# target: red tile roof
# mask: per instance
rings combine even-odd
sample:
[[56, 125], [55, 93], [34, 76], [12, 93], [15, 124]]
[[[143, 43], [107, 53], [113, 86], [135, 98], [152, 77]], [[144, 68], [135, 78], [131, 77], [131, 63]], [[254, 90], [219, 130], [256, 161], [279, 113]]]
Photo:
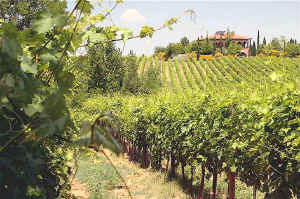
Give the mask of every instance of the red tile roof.
[[[227, 36], [226, 32], [225, 34], [215, 34], [211, 36], [209, 36], [209, 39], [212, 40], [225, 40]], [[233, 34], [229, 37], [234, 40], [247, 40], [252, 39], [251, 37], [243, 36], [238, 35], [234, 33], [235, 34]], [[200, 40], [205, 40], [206, 38], [207, 37], [203, 37], [201, 36]]]

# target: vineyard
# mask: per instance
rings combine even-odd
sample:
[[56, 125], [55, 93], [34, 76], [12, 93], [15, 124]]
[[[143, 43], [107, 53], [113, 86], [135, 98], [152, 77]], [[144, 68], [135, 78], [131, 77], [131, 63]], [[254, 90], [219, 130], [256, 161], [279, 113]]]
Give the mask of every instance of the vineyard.
[[192, 89], [193, 90], [198, 89], [203, 91], [216, 92], [220, 92], [220, 89], [236, 88], [246, 84], [248, 88], [259, 89], [265, 89], [270, 84], [275, 84], [274, 80], [279, 78], [281, 82], [285, 84], [285, 80], [295, 80], [299, 79], [300, 69], [300, 59], [276, 58], [257, 57], [243, 58], [222, 57], [210, 60], [182, 59], [167, 61], [162, 61], [157, 57], [152, 57], [148, 58], [139, 58], [139, 75], [142, 76], [149, 68], [154, 67], [162, 73], [160, 78], [162, 86], [175, 93], [181, 92]]
[[[171, 180], [182, 178], [184, 182], [198, 189], [190, 196], [199, 199], [234, 198], [249, 198], [236, 194], [236, 179], [245, 186], [253, 188], [253, 199], [263, 196], [267, 199], [300, 199], [300, 58], [269, 57], [264, 55], [246, 58], [204, 56], [208, 60], [182, 59], [171, 59], [164, 61], [155, 56], [138, 58], [132, 53], [127, 56], [122, 56], [122, 51], [115, 46], [115, 42], [143, 38], [152, 38], [154, 33], [178, 23], [184, 15], [195, 16], [195, 10], [188, 9], [176, 17], [171, 17], [157, 27], [143, 25], [138, 32], [112, 24], [111, 14], [124, 0], [117, 0], [107, 9], [102, 6], [102, 0], [95, 6], [95, 1], [79, 0], [70, 5], [68, 1], [16, 1], [0, 2], [0, 173], [0, 198], [28, 198], [32, 199], [75, 198], [71, 191], [71, 183], [76, 177], [80, 155], [85, 154], [89, 158], [80, 160], [90, 163], [91, 158], [100, 155], [107, 160], [116, 173], [122, 184], [118, 189], [126, 188], [129, 198], [138, 198], [132, 194], [125, 180], [106, 153], [104, 147], [116, 154], [127, 153], [130, 161], [137, 162], [144, 168], [168, 173]], [[98, 179], [99, 172], [90, 171], [97, 174], [95, 178], [86, 174], [89, 169], [85, 169], [81, 176], [93, 181], [93, 185], [102, 186], [103, 182]], [[221, 179], [225, 180], [229, 187], [221, 192], [216, 188]], [[298, 49], [297, 42], [293, 40], [282, 49], [293, 51], [292, 47]], [[212, 179], [211, 189], [205, 190], [209, 179]], [[94, 186], [95, 194], [100, 197], [99, 190]], [[108, 185], [113, 180], [107, 176]], [[86, 54], [77, 55], [82, 49]]]
[[300, 101], [299, 85], [300, 75], [300, 60], [295, 59], [263, 58], [220, 58], [208, 61], [199, 61], [193, 60], [160, 62], [157, 58], [139, 59], [140, 65], [139, 72], [141, 76], [149, 68], [156, 67], [161, 70], [161, 80], [162, 90], [160, 94], [154, 94], [150, 96], [95, 96], [85, 101], [82, 106], [85, 114], [80, 115], [82, 119], [89, 116], [104, 112], [113, 112], [118, 116], [121, 126], [121, 132], [116, 137], [121, 142], [132, 161], [140, 162], [143, 168], [150, 167], [157, 170], [162, 169], [165, 160], [171, 176], [176, 176], [177, 167], [181, 166], [181, 175], [185, 178], [187, 168], [193, 171], [198, 167], [202, 168], [200, 187], [198, 198], [202, 198], [205, 176], [213, 176], [213, 182], [212, 186], [213, 198], [218, 194], [216, 190], [219, 174], [224, 173], [228, 176], [229, 183], [228, 192], [230, 198], [234, 198], [234, 179], [237, 178], [253, 188], [253, 198], [256, 198], [256, 190], [264, 192], [267, 198], [290, 198], [294, 195], [299, 197], [300, 189], [299, 179], [300, 139], [299, 135]]

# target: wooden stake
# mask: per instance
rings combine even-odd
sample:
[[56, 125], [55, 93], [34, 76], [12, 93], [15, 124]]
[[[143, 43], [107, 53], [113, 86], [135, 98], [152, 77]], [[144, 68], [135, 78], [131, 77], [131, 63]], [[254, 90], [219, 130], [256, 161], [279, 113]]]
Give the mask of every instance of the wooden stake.
[[228, 192], [229, 196], [229, 199], [235, 199], [235, 176], [236, 174], [232, 172], [229, 172], [228, 174], [229, 182], [228, 187], [229, 185], [228, 189], [229, 193]]
[[202, 171], [201, 182], [199, 190], [198, 197], [197, 199], [203, 199], [203, 193], [204, 187], [205, 173], [205, 168], [203, 164], [202, 166]]
[[255, 184], [253, 187], [253, 199], [256, 199], [256, 195], [257, 189]]
[[216, 199], [216, 195], [217, 181], [217, 173], [218, 172], [214, 171], [213, 176], [212, 193], [213, 191], [212, 199]]

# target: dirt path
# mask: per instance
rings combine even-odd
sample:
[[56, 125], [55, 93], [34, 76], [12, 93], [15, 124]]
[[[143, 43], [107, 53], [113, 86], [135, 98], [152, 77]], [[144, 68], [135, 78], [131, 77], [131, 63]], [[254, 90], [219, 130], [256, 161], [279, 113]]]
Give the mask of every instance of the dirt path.
[[[137, 164], [129, 161], [126, 155], [122, 157], [117, 157], [112, 154], [108, 151], [107, 153], [110, 153], [110, 156], [117, 167], [122, 167], [122, 168], [126, 167], [129, 171], [133, 171], [130, 175], [124, 176], [127, 184], [132, 194], [134, 199], [162, 199], [167, 198], [180, 199], [189, 197], [183, 192], [181, 187], [175, 182], [166, 182], [165, 176], [161, 173], [157, 172], [154, 172], [150, 169], [144, 169], [140, 168]], [[116, 196], [116, 198], [130, 198], [126, 189], [122, 182], [116, 186], [116, 188], [111, 191], [112, 195]]]
[[164, 65], [165, 69], [167, 83], [169, 88], [171, 88], [171, 80], [169, 67], [169, 63], [166, 61], [164, 62], [165, 66]]
[[89, 194], [87, 186], [79, 182], [79, 181], [75, 179], [72, 181], [71, 188], [71, 194], [75, 196], [76, 198], [81, 199], [88, 199], [90, 196], [90, 194]]
[[188, 77], [185, 76], [187, 75], [185, 75], [183, 67], [184, 67], [177, 59], [176, 62], [178, 65], [179, 70], [184, 82], [185, 86], [188, 85], [190, 87], [189, 83], [188, 82]]
[[[78, 173], [72, 187], [72, 193], [81, 199], [93, 198], [98, 199], [102, 198], [113, 199], [128, 199], [130, 198], [126, 188], [112, 167], [103, 156], [99, 155], [100, 159], [96, 160], [95, 158], [83, 157], [79, 162], [79, 166]], [[110, 158], [125, 180], [134, 199], [187, 199], [191, 197], [188, 194], [184, 192], [181, 186], [175, 181], [167, 182], [165, 175], [159, 172], [155, 172], [150, 169], [141, 169], [137, 163], [133, 163], [128, 160], [127, 155], [117, 157], [109, 151], [105, 150], [105, 152]], [[89, 194], [86, 190], [90, 192]]]

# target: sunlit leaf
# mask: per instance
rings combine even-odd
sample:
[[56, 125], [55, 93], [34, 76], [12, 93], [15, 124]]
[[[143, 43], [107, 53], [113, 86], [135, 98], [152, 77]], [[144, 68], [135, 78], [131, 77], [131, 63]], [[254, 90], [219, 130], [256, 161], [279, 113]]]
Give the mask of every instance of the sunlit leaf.
[[31, 59], [30, 59], [26, 56], [22, 56], [21, 58], [20, 56], [21, 63], [21, 67], [24, 72], [28, 73], [37, 74], [38, 70], [37, 69], [37, 64], [33, 63], [32, 63]]
[[28, 106], [24, 108], [26, 109], [24, 109], [26, 114], [31, 117], [32, 116], [36, 113], [38, 112], [42, 112], [44, 110], [44, 106], [43, 108], [42, 104], [38, 104], [40, 103], [36, 104], [32, 104], [26, 105]]

